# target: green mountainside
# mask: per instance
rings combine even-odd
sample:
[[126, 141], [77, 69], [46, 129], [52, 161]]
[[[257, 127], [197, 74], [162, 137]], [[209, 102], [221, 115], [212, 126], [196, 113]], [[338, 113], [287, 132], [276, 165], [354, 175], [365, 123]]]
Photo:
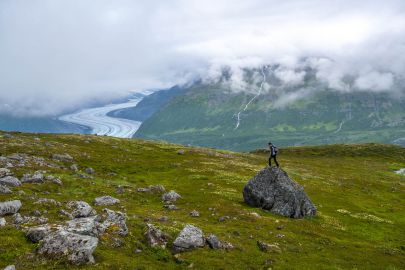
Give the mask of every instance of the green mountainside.
[[[235, 92], [230, 88], [221, 83], [213, 84], [198, 84], [189, 89], [185, 94], [172, 98], [154, 114], [143, 123], [135, 136], [141, 138], [160, 140], [166, 140], [171, 142], [234, 150], [247, 150], [256, 148], [265, 147], [269, 139], [279, 146], [296, 145], [314, 145], [351, 142], [352, 143], [375, 142], [405, 144], [405, 99], [383, 93], [362, 92], [356, 91], [345, 93], [329, 89], [308, 79], [306, 85], [287, 89], [274, 89], [263, 93], [252, 101], [245, 111], [244, 106], [254, 97], [255, 93]], [[280, 105], [282, 101], [299, 94], [307, 89], [311, 89], [306, 96]], [[240, 113], [240, 125], [236, 128], [238, 111]]]
[[[47, 218], [49, 224], [60, 224], [69, 219], [60, 210], [68, 211], [67, 202], [74, 200], [86, 201], [100, 214], [105, 207], [92, 204], [96, 197], [109, 195], [121, 200], [118, 204], [106, 207], [114, 211], [121, 211], [127, 215], [126, 223], [129, 233], [125, 236], [114, 235], [114, 228], [101, 238], [94, 252], [95, 264], [80, 266], [69, 265], [62, 257], [50, 258], [37, 254], [35, 250], [42, 244], [34, 244], [26, 238], [24, 230], [33, 224], [27, 223], [15, 225], [13, 216], [5, 215], [6, 225], [0, 228], [0, 268], [13, 264], [19, 269], [246, 269], [403, 269], [405, 260], [405, 176], [394, 173], [405, 166], [405, 149], [398, 146], [373, 144], [287, 147], [280, 149], [279, 162], [292, 179], [301, 184], [318, 209], [317, 217], [301, 219], [292, 219], [272, 214], [267, 211], [247, 206], [243, 201], [242, 190], [247, 181], [266, 165], [267, 155], [262, 151], [247, 153], [233, 152], [147, 141], [137, 139], [131, 140], [89, 135], [62, 135], [13, 133], [4, 135], [0, 131], [0, 167], [7, 167], [17, 178], [22, 179], [24, 174], [40, 171], [49, 179], [59, 178], [62, 182], [24, 183], [18, 187], [11, 187], [12, 193], [0, 195], [0, 201], [19, 200], [23, 203], [19, 212], [22, 216]], [[171, 245], [185, 224], [192, 224], [202, 229], [205, 235], [213, 233], [222, 241], [230, 242], [234, 248], [227, 250], [215, 250], [205, 247], [174, 255], [171, 250]], [[162, 194], [158, 192], [139, 192], [151, 185], [163, 185], [167, 191], [174, 190], [183, 197], [175, 202], [179, 210], [169, 210], [163, 207]], [[151, 247], [147, 244], [144, 234], [148, 223], [154, 225], [168, 235], [168, 248]], [[257, 240], [279, 247], [275, 252], [260, 251]], [[55, 203], [38, 203], [38, 199], [54, 199]], [[198, 217], [189, 215], [194, 209], [200, 213]]]

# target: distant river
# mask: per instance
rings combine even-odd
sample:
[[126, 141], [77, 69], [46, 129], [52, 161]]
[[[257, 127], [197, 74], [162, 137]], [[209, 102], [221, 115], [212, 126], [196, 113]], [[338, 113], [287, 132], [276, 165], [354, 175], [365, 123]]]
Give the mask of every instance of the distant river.
[[116, 110], [134, 107], [143, 99], [141, 98], [135, 98], [123, 103], [106, 105], [106, 106], [87, 109], [84, 109], [74, 113], [61, 116], [59, 120], [70, 123], [78, 124], [84, 126], [90, 127], [92, 134], [103, 135], [124, 138], [131, 138], [139, 128], [142, 122], [120, 118], [116, 118], [107, 116], [108, 113]]

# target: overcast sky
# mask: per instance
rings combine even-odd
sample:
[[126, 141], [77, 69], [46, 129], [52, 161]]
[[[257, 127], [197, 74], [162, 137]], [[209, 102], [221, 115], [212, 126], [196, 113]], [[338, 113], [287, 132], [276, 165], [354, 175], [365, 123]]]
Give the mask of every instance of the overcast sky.
[[394, 87], [395, 81], [403, 79], [405, 72], [405, 1], [305, 0], [169, 0], [0, 0], [0, 111], [21, 115], [51, 115], [82, 106], [90, 101], [106, 101], [127, 95], [131, 91], [160, 88], [187, 81], [197, 76], [216, 77], [221, 66], [228, 65], [235, 69], [242, 67], [258, 67], [264, 64], [281, 63], [287, 71], [281, 74], [294, 80], [298, 75], [290, 72], [302, 57], [308, 57], [308, 62], [319, 70], [318, 76], [336, 88], [341, 87], [341, 79], [346, 74], [354, 74], [357, 88], [384, 91]]

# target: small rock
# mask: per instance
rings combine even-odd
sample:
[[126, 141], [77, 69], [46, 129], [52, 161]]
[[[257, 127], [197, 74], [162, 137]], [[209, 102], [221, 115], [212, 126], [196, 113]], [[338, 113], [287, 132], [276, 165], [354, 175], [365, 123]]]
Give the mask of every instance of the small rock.
[[281, 230], [285, 227], [283, 225], [279, 225], [278, 227], [277, 225], [277, 230]]
[[116, 188], [116, 192], [119, 194], [123, 194], [125, 191], [124, 187], [120, 185]]
[[38, 210], [33, 210], [35, 211], [31, 212], [32, 215], [38, 217], [42, 216], [41, 215], [41, 212]]
[[223, 222], [230, 219], [230, 217], [228, 216], [223, 216], [218, 219], [219, 222]]
[[286, 236], [283, 234], [278, 234], [274, 236], [277, 238], [283, 238]]
[[9, 265], [5, 267], [4, 270], [16, 270], [15, 265]]
[[43, 226], [37, 226], [28, 228], [27, 232], [26, 230], [26, 235], [28, 239], [32, 241], [33, 243], [37, 243], [44, 238], [49, 232], [50, 234], [50, 227], [47, 225]]
[[193, 217], [199, 217], [200, 215], [200, 213], [198, 211], [194, 210], [192, 211], [191, 211], [189, 215]]
[[85, 169], [85, 173], [90, 174], [94, 174], [95, 172], [96, 171], [92, 168], [90, 167]]
[[43, 174], [39, 172], [35, 172], [33, 175], [29, 174], [24, 174], [23, 178], [21, 180], [22, 183], [44, 183], [44, 176]]
[[261, 241], [257, 241], [257, 244], [260, 250], [264, 252], [270, 252], [277, 253], [281, 253], [281, 250], [278, 244], [269, 244]]
[[86, 202], [82, 201], [72, 201], [67, 204], [68, 209], [73, 209], [73, 210], [71, 214], [76, 218], [85, 217], [96, 215], [96, 211]]
[[6, 221], [5, 218], [0, 218], [0, 227], [4, 227], [6, 225]]
[[197, 227], [193, 226], [194, 225], [187, 224], [180, 233], [173, 243], [173, 250], [176, 252], [181, 252], [193, 249], [199, 247], [203, 247], [205, 243], [205, 241], [202, 230]]
[[178, 207], [176, 205], [172, 204], [167, 204], [163, 206], [165, 207], [163, 208], [165, 208], [169, 210], [178, 210]]
[[53, 160], [61, 161], [66, 162], [71, 162], [73, 161], [73, 157], [66, 153], [64, 154], [53, 154], [52, 157]]
[[38, 250], [38, 254], [42, 254], [55, 258], [66, 257], [68, 261], [76, 265], [82, 265], [84, 264], [95, 263], [93, 253], [98, 244], [98, 240], [96, 237], [77, 234], [69, 232], [63, 230], [59, 230], [49, 234], [42, 240], [41, 245]]
[[178, 150], [177, 154], [182, 155], [186, 154], [185, 153], [185, 150], [181, 149], [179, 150]]
[[14, 214], [18, 212], [22, 205], [20, 200], [14, 200], [12, 201], [0, 202], [0, 216], [2, 216], [8, 214]]
[[171, 190], [170, 192], [163, 194], [162, 199], [163, 201], [168, 202], [173, 202], [182, 197], [177, 193], [175, 191]]
[[162, 222], [166, 222], [170, 219], [166, 216], [163, 216], [157, 219], [159, 220], [157, 221]]
[[77, 164], [72, 164], [70, 167], [71, 170], [75, 172], [77, 172], [79, 169]]
[[143, 193], [150, 192], [150, 189], [148, 188], [137, 188], [137, 192]]
[[103, 196], [101, 197], [97, 197], [94, 202], [95, 205], [105, 205], [103, 206], [113, 205], [121, 202], [120, 201], [120, 200], [110, 196]]
[[61, 206], [61, 203], [56, 201], [57, 200], [45, 198], [41, 198], [37, 200], [34, 204], [49, 205], [57, 206]]
[[7, 177], [0, 178], [0, 184], [5, 185], [5, 186], [16, 187], [21, 186], [21, 182], [15, 177], [11, 176], [5, 176]]
[[3, 185], [0, 184], [0, 194], [11, 194], [12, 192], [7, 186]]
[[140, 254], [138, 253], [142, 253], [142, 250], [141, 249], [137, 249], [136, 248], [135, 253]]
[[159, 229], [155, 227], [155, 226], [151, 224], [147, 224], [147, 229], [145, 233], [144, 234], [146, 240], [149, 246], [154, 247], [158, 246], [164, 248], [166, 247], [168, 240], [168, 236]]
[[210, 234], [206, 239], [207, 242], [210, 248], [215, 249], [220, 249], [222, 246], [221, 242], [219, 240], [216, 235], [212, 234]]
[[159, 185], [150, 185], [149, 187], [150, 191], [154, 192], [158, 192], [162, 193], [166, 191], [164, 186], [157, 184]]

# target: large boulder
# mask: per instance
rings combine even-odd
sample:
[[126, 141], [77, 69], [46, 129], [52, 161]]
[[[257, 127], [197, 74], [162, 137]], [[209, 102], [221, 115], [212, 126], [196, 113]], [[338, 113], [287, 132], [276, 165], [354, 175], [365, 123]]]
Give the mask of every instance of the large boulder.
[[11, 176], [6, 176], [2, 178], [0, 178], [0, 184], [7, 186], [14, 187], [21, 186], [21, 182], [15, 177]]
[[181, 252], [191, 250], [198, 247], [204, 247], [205, 243], [205, 238], [204, 238], [202, 230], [199, 228], [189, 224], [187, 224], [180, 233], [173, 243], [173, 251], [176, 252]]
[[281, 169], [273, 167], [267, 167], [254, 176], [244, 187], [243, 194], [245, 202], [251, 206], [258, 207], [271, 211], [273, 213], [292, 218], [302, 218], [306, 216], [316, 216], [316, 208], [304, 191], [303, 187], [298, 184], [289, 178], [286, 172]]
[[39, 254], [43, 254], [49, 257], [54, 258], [59, 258], [64, 257], [70, 262], [77, 265], [87, 264], [95, 262], [92, 254], [98, 244], [98, 240], [96, 237], [72, 233], [64, 230], [58, 230], [47, 235], [42, 241], [38, 251]]
[[12, 201], [0, 202], [0, 216], [2, 216], [8, 214], [14, 214], [18, 212], [22, 205], [20, 200], [16, 200]]

